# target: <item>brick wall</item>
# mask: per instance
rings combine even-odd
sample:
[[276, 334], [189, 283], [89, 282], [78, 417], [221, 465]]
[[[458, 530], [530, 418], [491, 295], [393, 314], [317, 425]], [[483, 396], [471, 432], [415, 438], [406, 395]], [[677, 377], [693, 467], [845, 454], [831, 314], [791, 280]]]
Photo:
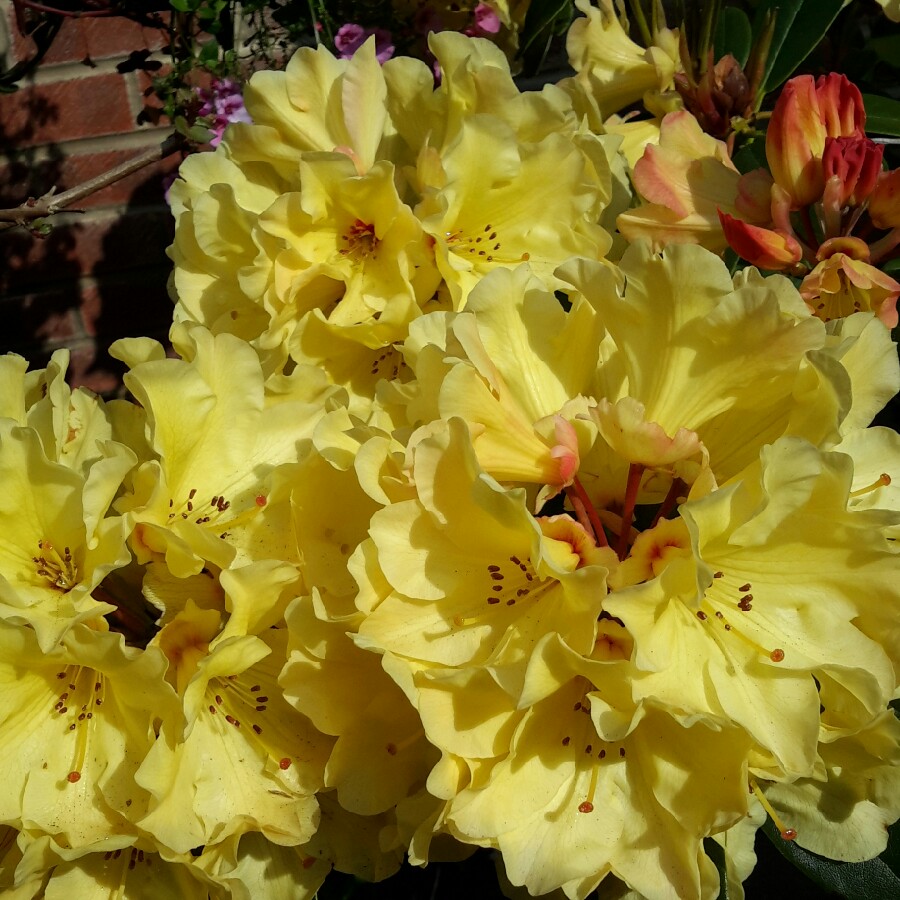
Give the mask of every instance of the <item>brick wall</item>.
[[[60, 345], [71, 348], [70, 379], [100, 392], [114, 391], [118, 383], [118, 365], [105, 354], [109, 343], [121, 336], [146, 334], [163, 340], [173, 311], [165, 286], [170, 267], [164, 251], [171, 240], [172, 222], [164, 198], [163, 177], [176, 169], [180, 160], [176, 154], [99, 191], [76, 205], [84, 212], [65, 212], [52, 218], [51, 235], [40, 240], [19, 227], [0, 232], [0, 352], [15, 351], [40, 366]], [[164, 48], [167, 32], [119, 17], [66, 19], [43, 61], [14, 94], [0, 94], [0, 208], [13, 207], [56, 186], [58, 192], [74, 186], [158, 144], [168, 133], [167, 128], [136, 124], [148, 78], [141, 72], [118, 73], [116, 66], [134, 51]], [[0, 0], [0, 61], [4, 70], [34, 53], [33, 44], [19, 33], [11, 0]]]

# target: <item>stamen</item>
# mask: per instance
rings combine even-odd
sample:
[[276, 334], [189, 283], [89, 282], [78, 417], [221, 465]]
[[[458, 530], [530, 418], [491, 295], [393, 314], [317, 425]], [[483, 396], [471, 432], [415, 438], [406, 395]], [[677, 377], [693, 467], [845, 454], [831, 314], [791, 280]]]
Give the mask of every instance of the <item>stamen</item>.
[[594, 809], [593, 801], [597, 785], [598, 771], [598, 766], [595, 764], [591, 769], [591, 774], [587, 798], [578, 807], [578, 812], [586, 814], [592, 812]]
[[886, 473], [882, 473], [876, 481], [866, 487], [852, 491], [848, 494], [852, 498], [857, 497], [873, 491], [881, 487], [885, 487], [890, 485], [892, 481], [890, 475]]
[[772, 807], [754, 779], [751, 776], [750, 781], [751, 789], [779, 831], [781, 837], [787, 841], [792, 841], [796, 839], [798, 833], [795, 829], [786, 827]]
[[398, 743], [392, 742], [388, 742], [385, 747], [386, 751], [390, 756], [394, 756], [408, 748], [417, 742], [425, 733], [423, 729], [418, 729], [417, 731]]

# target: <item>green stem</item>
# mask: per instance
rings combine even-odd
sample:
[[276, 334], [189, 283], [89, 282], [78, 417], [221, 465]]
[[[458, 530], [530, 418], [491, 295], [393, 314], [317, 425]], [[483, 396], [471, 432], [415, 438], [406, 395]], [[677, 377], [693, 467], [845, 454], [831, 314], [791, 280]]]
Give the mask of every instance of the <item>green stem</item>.
[[641, 0], [630, 0], [629, 5], [632, 11], [634, 19], [636, 23], [645, 47], [650, 47], [653, 43], [653, 39], [643, 10], [641, 4]]

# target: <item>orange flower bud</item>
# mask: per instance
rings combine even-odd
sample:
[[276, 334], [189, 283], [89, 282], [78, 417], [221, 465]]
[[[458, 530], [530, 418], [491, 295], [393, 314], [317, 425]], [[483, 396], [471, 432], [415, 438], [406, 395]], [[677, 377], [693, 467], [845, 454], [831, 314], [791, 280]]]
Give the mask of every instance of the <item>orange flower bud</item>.
[[826, 137], [823, 157], [823, 168], [826, 181], [833, 176], [838, 176], [842, 187], [840, 194], [840, 204], [854, 206], [863, 202], [869, 195], [874, 187], [881, 170], [884, 147], [865, 137]]
[[749, 224], [720, 211], [719, 216], [725, 237], [731, 247], [739, 256], [762, 269], [773, 270], [781, 270], [791, 267], [802, 259], [802, 249], [796, 239], [783, 231], [767, 229]]
[[834, 73], [822, 76], [816, 81], [815, 90], [818, 102], [818, 108], [828, 137], [864, 137], [866, 116], [862, 96], [857, 86], [848, 80], [845, 75]]
[[900, 227], [900, 168], [881, 174], [869, 198], [868, 210], [873, 224], [880, 229], [889, 229]]
[[824, 182], [821, 160], [827, 132], [820, 110], [815, 84], [811, 75], [802, 75], [787, 81], [773, 111], [766, 135], [766, 155], [774, 180], [789, 193], [793, 209], [809, 205], [821, 198]]

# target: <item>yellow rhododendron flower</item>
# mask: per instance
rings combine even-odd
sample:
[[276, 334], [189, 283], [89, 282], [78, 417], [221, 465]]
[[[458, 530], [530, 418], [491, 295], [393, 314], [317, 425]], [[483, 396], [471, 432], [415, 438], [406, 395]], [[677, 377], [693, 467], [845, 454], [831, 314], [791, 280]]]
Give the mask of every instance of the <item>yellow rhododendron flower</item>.
[[[604, 608], [624, 622], [636, 639], [635, 665], [643, 672], [633, 683], [635, 696], [664, 704], [676, 715], [710, 721], [726, 718], [741, 725], [764, 754], [756, 765], [780, 778], [808, 777], [814, 772], [822, 696], [812, 676], [828, 676], [856, 696], [871, 717], [877, 715], [895, 691], [895, 670], [880, 644], [854, 624], [874, 604], [872, 598], [889, 594], [897, 561], [890, 545], [879, 533], [880, 513], [847, 508], [852, 460], [841, 454], [823, 454], [798, 439], [784, 438], [762, 451], [760, 464], [729, 485], [681, 507], [683, 555], [673, 557], [659, 576], [638, 586], [622, 586], [608, 597]], [[841, 579], [851, 555], [859, 564], [852, 584]]]
[[[160, 734], [134, 778], [152, 797], [147, 813], [139, 821], [140, 827], [167, 847], [179, 853], [249, 831], [259, 831], [275, 843], [292, 846], [306, 842], [315, 832], [319, 810], [313, 794], [320, 788], [329, 741], [285, 701], [277, 680], [285, 659], [285, 634], [283, 629], [269, 629], [256, 636], [229, 637], [204, 645], [216, 628], [209, 615], [189, 608], [185, 615], [193, 617], [196, 629], [180, 631], [176, 641], [159, 643], [172, 664], [186, 664], [190, 648], [198, 648], [202, 654], [183, 690], [183, 716], [165, 716]], [[188, 811], [182, 799], [193, 797]]]
[[150, 796], [135, 784], [134, 776], [155, 739], [153, 720], [171, 715], [178, 709], [175, 694], [163, 678], [165, 659], [158, 651], [142, 651], [125, 646], [122, 636], [76, 624], [54, 648], [42, 653], [32, 629], [0, 622], [0, 681], [4, 687], [0, 695], [0, 756], [7, 788], [0, 798], [0, 820], [55, 836], [68, 847], [83, 849], [117, 834], [125, 847], [140, 834], [134, 824], [147, 808]]
[[[246, 343], [229, 334], [214, 336], [198, 327], [191, 332], [196, 347], [193, 361], [156, 358], [136, 364], [124, 379], [147, 413], [147, 434], [157, 458], [144, 463], [134, 475], [134, 488], [117, 502], [135, 524], [131, 542], [140, 563], [162, 555], [173, 574], [181, 578], [200, 572], [206, 560], [224, 568], [262, 558], [285, 560], [297, 559], [297, 548], [284, 524], [290, 519], [289, 500], [290, 485], [278, 468], [297, 461], [301, 443], [308, 439], [321, 407], [288, 398], [284, 402], [265, 405], [263, 376], [258, 357]], [[129, 343], [120, 343], [114, 351], [127, 355]]]
[[661, 121], [658, 142], [648, 143], [639, 159], [633, 165], [633, 177], [638, 191], [645, 202], [636, 208], [623, 213], [617, 219], [618, 228], [629, 240], [648, 239], [657, 247], [673, 243], [696, 243], [719, 253], [728, 247], [719, 218], [720, 211], [735, 216], [739, 214], [748, 221], [766, 225], [770, 220], [767, 185], [763, 203], [755, 195], [742, 196], [741, 189], [757, 187], [747, 176], [742, 177], [732, 162], [725, 144], [703, 132], [694, 116], [683, 110], [670, 113]]
[[[34, 429], [17, 425], [13, 419], [0, 419], [0, 476], [5, 487], [0, 513], [3, 537], [0, 541], [0, 618], [30, 625], [35, 631], [42, 649], [49, 651], [76, 622], [98, 619], [115, 608], [92, 595], [108, 573], [128, 563], [130, 556], [124, 542], [127, 532], [127, 520], [106, 513], [123, 478], [135, 463], [135, 455], [125, 447], [109, 440], [96, 443], [84, 460], [77, 450], [68, 465], [47, 458], [41, 437]], [[59, 448], [51, 444], [55, 457]]]
[[657, 43], [645, 49], [632, 41], [611, 0], [598, 0], [598, 6], [592, 6], [589, 0], [576, 0], [575, 6], [585, 15], [574, 20], [567, 37], [567, 50], [570, 63], [577, 73], [574, 79], [585, 92], [592, 95], [604, 116], [616, 113], [650, 93], [670, 90], [674, 85], [673, 77], [676, 71], [677, 37], [665, 29], [656, 36]]
[[435, 243], [436, 262], [450, 292], [454, 308], [461, 309], [475, 284], [493, 268], [515, 266], [526, 260], [550, 288], [560, 285], [551, 274], [560, 263], [572, 256], [602, 256], [609, 247], [608, 235], [589, 218], [597, 202], [598, 188], [579, 149], [558, 134], [534, 144], [518, 144], [515, 134], [500, 122], [488, 117], [473, 117], [464, 123], [455, 142], [443, 152], [441, 161], [444, 184], [427, 192], [416, 211]]

